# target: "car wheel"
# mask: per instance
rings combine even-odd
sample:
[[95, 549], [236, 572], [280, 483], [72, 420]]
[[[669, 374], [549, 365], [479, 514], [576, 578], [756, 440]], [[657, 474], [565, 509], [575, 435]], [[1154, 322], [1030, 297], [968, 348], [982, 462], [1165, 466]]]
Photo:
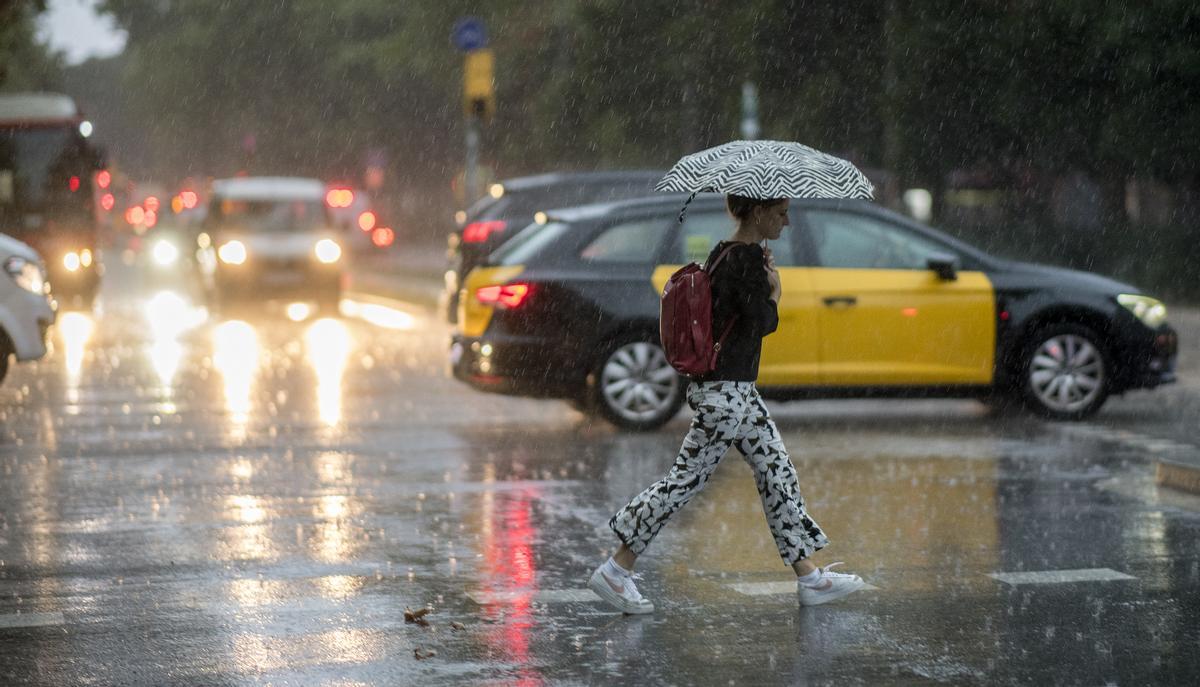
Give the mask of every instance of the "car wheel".
[[1040, 415], [1056, 420], [1079, 420], [1094, 414], [1104, 404], [1109, 392], [1109, 358], [1099, 336], [1089, 328], [1073, 324], [1062, 323], [1048, 326], [1038, 330], [1030, 339], [1023, 359], [1022, 384], [1022, 396], [1027, 406]]
[[657, 428], [673, 418], [683, 403], [685, 396], [685, 380], [670, 366], [660, 345], [642, 340], [633, 340], [616, 346], [606, 355], [595, 370], [592, 392], [594, 407], [606, 418], [622, 429], [648, 430]]
[[10, 360], [13, 354], [12, 346], [8, 339], [7, 334], [0, 329], [0, 383], [5, 379], [9, 368]]

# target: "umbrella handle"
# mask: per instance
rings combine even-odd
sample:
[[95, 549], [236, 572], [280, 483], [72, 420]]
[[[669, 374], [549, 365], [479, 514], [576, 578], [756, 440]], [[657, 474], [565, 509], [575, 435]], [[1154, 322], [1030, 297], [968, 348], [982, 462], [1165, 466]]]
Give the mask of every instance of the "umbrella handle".
[[697, 195], [697, 192], [693, 191], [685, 202], [678, 217], [678, 221], [681, 226], [683, 224], [686, 216], [688, 207]]

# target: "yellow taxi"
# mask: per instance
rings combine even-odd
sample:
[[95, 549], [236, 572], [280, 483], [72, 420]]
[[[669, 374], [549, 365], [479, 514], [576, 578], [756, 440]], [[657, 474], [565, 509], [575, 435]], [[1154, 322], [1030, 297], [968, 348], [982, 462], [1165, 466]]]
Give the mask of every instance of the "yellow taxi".
[[[770, 247], [781, 276], [780, 327], [764, 340], [758, 385], [764, 397], [779, 399], [831, 397], [974, 397], [989, 401], [1015, 401], [1053, 419], [1080, 419], [1097, 412], [1109, 395], [1173, 382], [1178, 341], [1162, 303], [1125, 284], [1088, 273], [997, 258], [891, 211], [864, 201], [793, 200], [789, 228]], [[682, 225], [677, 220], [682, 197], [664, 196], [544, 212], [466, 276], [460, 295], [458, 324], [449, 351], [454, 376], [483, 391], [562, 399], [629, 429], [650, 429], [669, 421], [682, 406], [686, 381], [667, 364], [658, 336], [659, 295], [670, 274], [688, 261], [703, 261], [715, 243], [731, 236], [733, 225], [720, 196], [697, 197]]]

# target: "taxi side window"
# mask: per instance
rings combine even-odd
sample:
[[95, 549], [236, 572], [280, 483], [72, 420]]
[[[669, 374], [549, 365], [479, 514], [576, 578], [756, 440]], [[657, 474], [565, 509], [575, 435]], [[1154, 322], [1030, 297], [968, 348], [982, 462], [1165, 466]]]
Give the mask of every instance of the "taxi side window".
[[669, 226], [668, 222], [660, 218], [655, 218], [616, 224], [604, 230], [581, 250], [580, 256], [584, 261], [607, 263], [647, 263], [653, 260]]
[[[721, 241], [731, 238], [735, 227], [733, 219], [727, 213], [723, 212], [701, 212], [689, 213], [685, 220], [679, 247], [680, 254], [675, 257], [678, 264], [685, 264], [692, 261], [703, 264], [714, 246]], [[790, 225], [785, 227], [779, 240], [769, 242], [768, 245], [774, 257], [777, 267], [793, 266], [797, 265]]]
[[950, 249], [899, 227], [862, 215], [832, 211], [814, 210], [806, 213], [807, 227], [820, 266], [830, 268], [892, 269], [927, 270], [926, 260], [935, 254], [955, 254]]

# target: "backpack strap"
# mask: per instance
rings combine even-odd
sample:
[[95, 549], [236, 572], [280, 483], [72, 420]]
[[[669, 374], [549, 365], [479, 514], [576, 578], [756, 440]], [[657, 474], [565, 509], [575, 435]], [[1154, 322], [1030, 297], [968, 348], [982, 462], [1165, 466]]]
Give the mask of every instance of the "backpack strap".
[[704, 271], [711, 274], [730, 252], [736, 247], [737, 243], [732, 243], [728, 246], [711, 262], [711, 265], [705, 264]]
[[[722, 347], [724, 342], [731, 332], [738, 319], [738, 315], [735, 314], [725, 326], [719, 339], [715, 342], [713, 351], [714, 365], [715, 367], [715, 359]], [[736, 247], [737, 243], [731, 243], [712, 261], [711, 265], [706, 265], [704, 269], [707, 273], [711, 274], [730, 252]]]
[[726, 338], [727, 338], [738, 318], [736, 314], [726, 326], [719, 339], [714, 345], [714, 355], [719, 352]]

